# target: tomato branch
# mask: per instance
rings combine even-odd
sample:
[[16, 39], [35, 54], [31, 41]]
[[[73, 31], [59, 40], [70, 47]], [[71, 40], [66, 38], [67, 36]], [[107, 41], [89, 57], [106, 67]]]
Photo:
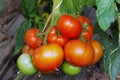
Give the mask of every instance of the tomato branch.
[[19, 73], [15, 79], [13, 80], [19, 80], [25, 75], [23, 73], [19, 72]]
[[[56, 5], [55, 2], [53, 5], [55, 5], [57, 6], [53, 7], [53, 9], [47, 20], [43, 29], [42, 32], [44, 32], [48, 24], [48, 23], [56, 10], [59, 8], [63, 1], [64, 0], [62, 0]], [[53, 26], [49, 26], [51, 27], [44, 33], [46, 34], [43, 41], [44, 44], [48, 44], [46, 43], [47, 37], [48, 35]]]

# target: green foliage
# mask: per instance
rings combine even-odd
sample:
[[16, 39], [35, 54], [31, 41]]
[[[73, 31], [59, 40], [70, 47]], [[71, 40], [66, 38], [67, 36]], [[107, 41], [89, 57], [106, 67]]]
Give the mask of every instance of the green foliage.
[[68, 13], [73, 15], [80, 14], [82, 10], [84, 5], [85, 5], [85, 0], [63, 0], [63, 2], [60, 9], [62, 13]]
[[116, 2], [120, 4], [120, 0], [116, 0]]
[[96, 0], [97, 12], [96, 13], [98, 22], [102, 30], [105, 31], [109, 28], [112, 22], [114, 22], [115, 10], [114, 4], [114, 0]]
[[86, 3], [87, 6], [95, 6], [95, 1], [97, 0], [87, 0]]
[[15, 41], [16, 40], [15, 48], [14, 55], [19, 53], [21, 50], [24, 44], [24, 35], [27, 29], [28, 30], [30, 27], [31, 29], [31, 22], [29, 21], [26, 21], [22, 22], [20, 27], [17, 32], [16, 37]]
[[0, 13], [2, 10], [2, 0], [0, 0]]
[[36, 16], [36, 8], [35, 10], [36, 6], [37, 0], [22, 0], [21, 7], [21, 12], [24, 16], [24, 17], [28, 19], [33, 17]]
[[[112, 32], [108, 31], [109, 33], [108, 35], [107, 33], [102, 31], [97, 25], [95, 28], [96, 32], [99, 34], [101, 38], [100, 37], [100, 42], [103, 44], [104, 48], [103, 62], [102, 66], [103, 64], [103, 68], [105, 71], [106, 72], [109, 74], [112, 80], [115, 80], [118, 72], [120, 68], [120, 61], [119, 63], [120, 57], [118, 50], [119, 50], [118, 46], [119, 48], [118, 43], [118, 33], [117, 24], [113, 24], [111, 28], [110, 27], [111, 31]], [[110, 34], [111, 33], [113, 34]]]

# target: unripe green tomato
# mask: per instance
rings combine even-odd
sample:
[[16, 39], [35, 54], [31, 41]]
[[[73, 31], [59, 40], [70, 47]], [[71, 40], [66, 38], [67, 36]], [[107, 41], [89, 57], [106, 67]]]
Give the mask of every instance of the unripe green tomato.
[[81, 71], [81, 67], [75, 66], [67, 62], [64, 62], [62, 66], [63, 71], [66, 75], [67, 74], [71, 76], [78, 75]]
[[23, 54], [19, 56], [17, 60], [17, 65], [19, 69], [23, 74], [28, 75], [32, 75], [37, 72], [37, 70], [34, 66], [32, 62], [32, 59], [30, 55], [28, 54]]

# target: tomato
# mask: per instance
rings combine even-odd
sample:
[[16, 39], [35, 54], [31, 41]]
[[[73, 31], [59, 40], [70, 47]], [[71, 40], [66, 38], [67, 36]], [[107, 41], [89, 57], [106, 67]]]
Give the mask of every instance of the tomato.
[[62, 65], [63, 72], [67, 74], [72, 76], [77, 75], [81, 72], [81, 67], [75, 66], [67, 62], [64, 62]]
[[51, 43], [51, 44], [44, 45], [39, 48], [35, 49], [35, 50], [32, 56], [33, 62], [38, 69], [42, 72], [54, 71], [52, 70], [54, 70], [62, 64], [64, 58], [64, 54], [63, 50], [61, 46], [55, 43]]
[[65, 57], [66, 61], [67, 61], [72, 64], [77, 66], [81, 66], [82, 67], [87, 66], [91, 64], [92, 64], [95, 54], [93, 47], [89, 44], [85, 42], [84, 42], [81, 40], [71, 40], [65, 45], [64, 49]]
[[90, 43], [91, 44], [95, 51], [95, 57], [93, 61], [93, 64], [97, 63], [102, 57], [103, 53], [103, 47], [101, 43], [99, 41], [95, 40], [90, 40], [89, 44]]
[[68, 41], [68, 39], [61, 35], [58, 35], [57, 32], [57, 28], [58, 27], [54, 26], [48, 35], [47, 40], [48, 43], [56, 43], [63, 47], [64, 47], [64, 46]]
[[28, 54], [23, 54], [19, 56], [17, 60], [17, 65], [20, 71], [24, 74], [28, 75], [32, 75], [36, 73], [37, 71], [37, 70], [34, 65], [33, 65], [31, 56]]
[[26, 44], [27, 45], [24, 45], [22, 49], [22, 53], [27, 53], [31, 55], [33, 54], [34, 49], [30, 47]]
[[58, 20], [58, 24], [57, 22], [58, 26], [58, 29], [62, 35], [66, 37], [67, 38], [78, 38], [82, 30], [82, 26], [80, 22], [75, 18], [72, 16], [68, 14], [64, 14], [61, 16], [60, 17]]
[[80, 23], [81, 23], [83, 27], [82, 36], [85, 40], [90, 40], [92, 38], [94, 31], [94, 26], [93, 28], [92, 24], [89, 19], [83, 16], [79, 16], [78, 19]]
[[32, 48], [36, 48], [40, 45], [42, 44], [42, 39], [40, 39], [37, 37], [37, 33], [40, 31], [36, 28], [32, 28], [28, 30], [27, 30], [24, 37], [26, 44], [30, 46]]

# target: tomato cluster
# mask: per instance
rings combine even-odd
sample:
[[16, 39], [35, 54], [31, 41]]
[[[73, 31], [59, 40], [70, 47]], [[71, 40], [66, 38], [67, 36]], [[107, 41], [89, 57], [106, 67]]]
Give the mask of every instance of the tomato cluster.
[[[24, 39], [26, 44], [23, 48], [22, 51], [22, 53], [29, 53], [26, 55], [24, 54], [23, 54], [19, 57], [17, 62], [18, 66], [19, 69], [25, 74], [34, 74], [36, 71], [37, 70], [41, 71], [43, 73], [51, 72], [56, 70], [57, 69], [62, 68], [63, 72], [69, 75], [76, 75], [80, 73], [81, 69], [81, 67], [85, 67], [98, 62], [101, 58], [103, 53], [103, 49], [102, 45], [99, 41], [95, 40], [92, 39], [92, 38], [94, 34], [94, 28], [91, 22], [87, 17], [83, 16], [73, 17], [72, 15], [66, 14], [62, 14], [64, 15], [61, 15], [56, 24], [56, 25], [51, 27], [46, 30], [47, 33], [42, 34], [42, 33], [39, 29], [35, 28], [32, 28], [26, 31]], [[24, 66], [26, 66], [26, 68], [29, 64], [32, 65], [28, 67], [28, 69], [23, 69], [25, 68], [19, 65], [22, 64], [23, 61]], [[38, 34], [41, 34], [41, 37], [38, 37]], [[47, 36], [47, 39], [45, 39], [45, 36]], [[42, 43], [44, 42], [48, 43], [46, 44]], [[25, 63], [23, 59], [25, 59], [26, 63]], [[27, 70], [31, 68], [31, 71]], [[30, 53], [30, 56], [27, 56], [29, 55]], [[46, 41], [43, 41], [44, 40]]]

